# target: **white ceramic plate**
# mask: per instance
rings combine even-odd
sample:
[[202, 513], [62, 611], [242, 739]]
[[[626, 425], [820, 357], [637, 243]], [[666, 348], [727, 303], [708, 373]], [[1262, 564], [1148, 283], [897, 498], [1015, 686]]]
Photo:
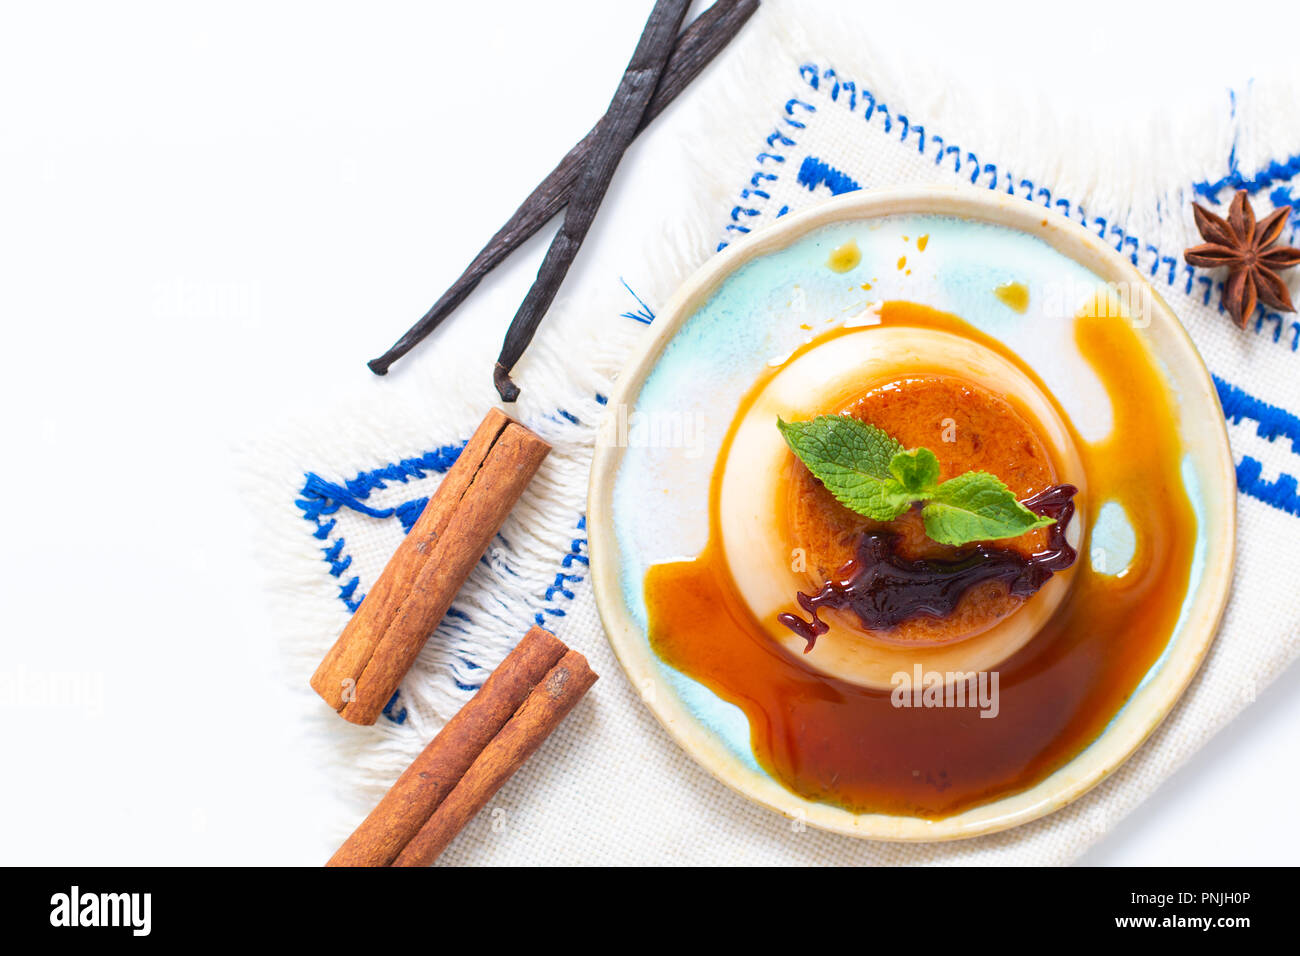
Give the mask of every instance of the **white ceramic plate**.
[[[1169, 645], [1103, 732], [1072, 760], [1032, 788], [942, 819], [853, 812], [801, 798], [767, 773], [754, 759], [745, 714], [707, 688], [663, 663], [649, 645], [642, 581], [651, 564], [697, 555], [707, 541], [709, 478], [737, 404], [770, 362], [787, 355], [824, 321], [838, 322], [863, 310], [871, 300], [907, 299], [955, 314], [1014, 349], [1043, 379], [1085, 440], [1103, 437], [1110, 428], [1109, 402], [1096, 376], [1082, 370], [1061, 302], [1039, 293], [1043, 288], [1094, 290], [1100, 281], [1150, 289], [1138, 272], [1099, 237], [1026, 201], [981, 191], [926, 188], [854, 193], [784, 219], [717, 255], [683, 285], [657, 317], [647, 343], [627, 366], [610, 401], [611, 419], [635, 412], [664, 430], [629, 440], [617, 427], [605, 431], [594, 455], [588, 512], [594, 593], [610, 642], [630, 680], [673, 738], [718, 779], [754, 801], [818, 827], [857, 836], [893, 840], [943, 840], [982, 834], [1029, 822], [1076, 799], [1121, 764], [1164, 718], [1194, 674], [1216, 632], [1230, 587], [1235, 541], [1235, 475], [1222, 414], [1211, 379], [1182, 325], [1153, 291], [1150, 324], [1139, 331], [1164, 372], [1179, 415], [1186, 489], [1199, 523], [1188, 593]], [[852, 239], [861, 249], [869, 293], [826, 267], [828, 251]], [[989, 290], [1015, 280], [1031, 289], [1029, 314], [1015, 317]], [[894, 267], [902, 237], [930, 236], [927, 251], [908, 269]]]

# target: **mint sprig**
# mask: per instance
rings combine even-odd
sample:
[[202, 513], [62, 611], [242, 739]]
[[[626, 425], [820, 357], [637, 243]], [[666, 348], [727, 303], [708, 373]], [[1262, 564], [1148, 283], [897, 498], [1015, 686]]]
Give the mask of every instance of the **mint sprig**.
[[809, 421], [788, 423], [778, 418], [777, 426], [792, 451], [842, 504], [860, 514], [878, 521], [893, 521], [916, 503], [921, 503], [923, 524], [927, 535], [935, 541], [950, 545], [1017, 537], [1033, 529], [1054, 524], [1054, 519], [1037, 515], [1020, 503], [1002, 481], [986, 471], [971, 471], [939, 483], [939, 459], [927, 448], [907, 449], [881, 429], [846, 415], [824, 415]]

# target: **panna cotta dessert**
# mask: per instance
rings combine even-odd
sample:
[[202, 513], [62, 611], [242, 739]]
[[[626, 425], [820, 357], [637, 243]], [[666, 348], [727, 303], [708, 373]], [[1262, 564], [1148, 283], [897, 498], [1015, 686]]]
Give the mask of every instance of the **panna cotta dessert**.
[[[753, 617], [770, 638], [820, 672], [868, 688], [887, 689], [919, 664], [925, 671], [952, 674], [991, 670], [1030, 641], [1065, 599], [1084, 522], [1087, 486], [1079, 451], [1051, 396], [1012, 361], [973, 339], [935, 328], [900, 326], [825, 335], [794, 354], [748, 399], [721, 462], [716, 515], [728, 574]], [[876, 487], [870, 474], [848, 476], [843, 500], [798, 457], [776, 423], [805, 423], [828, 416], [847, 417], [891, 438], [903, 450], [924, 450], [937, 466], [933, 487], [963, 476], [993, 476], [1019, 502], [1042, 517], [1038, 525], [1018, 535], [951, 544], [927, 535], [931, 505], [919, 494], [888, 521], [854, 509], [861, 483]]]
[[927, 838], [952, 819], [951, 836], [990, 807], [1036, 790], [1109, 733], [1157, 672], [1193, 594], [1200, 515], [1186, 464], [1201, 447], [1184, 441], [1197, 386], [1175, 387], [1151, 344], [1148, 318], [1037, 234], [1053, 232], [1046, 219], [1025, 220], [1020, 231], [966, 218], [908, 214], [873, 216], [819, 227], [761, 251], [669, 313], [679, 325], [613, 402], [634, 403], [637, 416], [693, 417], [696, 443], [609, 449], [609, 501], [593, 491], [593, 557], [605, 531], [617, 545], [619, 576], [604, 585], [616, 629], [610, 634], [651, 708], [692, 753], [759, 800], [848, 832]]

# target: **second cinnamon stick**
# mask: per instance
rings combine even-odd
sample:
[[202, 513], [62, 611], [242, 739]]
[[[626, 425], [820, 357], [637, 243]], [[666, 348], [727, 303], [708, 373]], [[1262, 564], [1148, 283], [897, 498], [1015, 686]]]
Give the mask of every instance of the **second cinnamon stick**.
[[533, 627], [495, 670], [471, 700], [462, 707], [396, 781], [377, 806], [331, 858], [326, 866], [389, 866], [456, 785], [474, 761], [568, 649], [558, 638], [541, 628]]
[[436, 859], [459, 832], [487, 803], [518, 768], [534, 753], [598, 678], [582, 655], [571, 649], [556, 663], [511, 718], [474, 761], [461, 779], [396, 858], [393, 865], [400, 867], [427, 866]]

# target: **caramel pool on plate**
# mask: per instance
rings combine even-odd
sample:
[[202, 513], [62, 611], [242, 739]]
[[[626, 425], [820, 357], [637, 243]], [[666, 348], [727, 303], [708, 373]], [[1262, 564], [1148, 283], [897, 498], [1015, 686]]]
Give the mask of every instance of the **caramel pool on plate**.
[[[1057, 481], [1086, 481], [1088, 502], [1122, 504], [1137, 542], [1133, 559], [1121, 574], [1101, 574], [1089, 565], [1086, 528], [1077, 545], [1080, 556], [1057, 605], [1024, 645], [996, 663], [997, 715], [987, 720], [968, 707], [901, 706], [889, 687], [868, 686], [821, 670], [777, 638], [771, 622], [757, 619], [737, 586], [721, 541], [720, 486], [736, 424], [721, 450], [710, 495], [711, 541], [696, 559], [652, 566], [644, 582], [651, 646], [664, 661], [742, 709], [748, 718], [754, 755], [766, 770], [796, 794], [856, 811], [944, 817], [1035, 785], [1094, 740], [1155, 662], [1172, 634], [1188, 581], [1197, 524], [1182, 483], [1175, 416], [1157, 368], [1135, 331], [1122, 319], [1084, 314], [1075, 319], [1075, 341], [1111, 396], [1114, 428], [1108, 439], [1088, 445], [1070, 431], [1085, 476], [1063, 473], [1029, 420], [1005, 396], [950, 376], [925, 376], [889, 389], [873, 383], [809, 414], [849, 411], [893, 433], [905, 445], [931, 448], [945, 472], [976, 466], [997, 473], [1019, 497]], [[807, 543], [811, 576], [825, 575], [866, 521], [840, 507], [790, 456], [783, 500], [771, 499], [772, 512], [783, 508], [789, 533]], [[882, 307], [880, 325], [848, 333], [867, 337], [892, 328], [941, 330], [1016, 363], [1023, 375], [1042, 386], [1037, 377], [1002, 346], [957, 318], [910, 303], [891, 302]], [[992, 593], [972, 597], [967, 617], [935, 625], [917, 625], [911, 639], [923, 645], [1004, 617], [1001, 626], [1029, 612], [1037, 595], [1021, 610]], [[935, 432], [945, 418], [964, 419], [968, 434], [946, 443]], [[940, 547], [915, 534], [906, 545], [919, 553]], [[766, 383], [760, 382], [741, 404], [737, 424]], [[1033, 534], [1002, 544], [1033, 550]], [[923, 655], [932, 651], [894, 647], [890, 653]], [[982, 640], [976, 637], [953, 645], [959, 649]]]

